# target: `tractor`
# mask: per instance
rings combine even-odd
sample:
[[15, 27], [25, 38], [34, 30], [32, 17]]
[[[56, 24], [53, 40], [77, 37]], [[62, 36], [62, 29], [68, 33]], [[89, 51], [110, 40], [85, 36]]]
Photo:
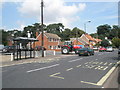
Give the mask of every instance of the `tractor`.
[[69, 54], [69, 53], [74, 51], [77, 55], [78, 51], [78, 50], [82, 48], [81, 46], [77, 45], [72, 45], [74, 44], [70, 41], [66, 41], [65, 40], [64, 45], [61, 46], [61, 53], [64, 54]]

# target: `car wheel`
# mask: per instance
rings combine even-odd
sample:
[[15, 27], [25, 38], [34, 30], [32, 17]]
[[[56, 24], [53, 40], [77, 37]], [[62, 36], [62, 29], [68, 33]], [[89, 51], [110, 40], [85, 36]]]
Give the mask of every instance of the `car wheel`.
[[78, 54], [79, 51], [77, 50], [75, 50], [75, 54]]
[[92, 54], [88, 53], [88, 57], [89, 56]]
[[63, 55], [64, 54], [68, 54], [69, 53], [69, 49], [67, 47], [63, 47], [61, 51]]

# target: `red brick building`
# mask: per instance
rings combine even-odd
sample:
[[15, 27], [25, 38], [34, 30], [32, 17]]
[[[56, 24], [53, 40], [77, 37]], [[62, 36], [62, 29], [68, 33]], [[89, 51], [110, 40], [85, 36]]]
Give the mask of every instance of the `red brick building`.
[[[60, 49], [59, 44], [60, 46], [61, 40], [61, 39], [58, 35], [50, 33], [44, 33], [44, 46], [47, 50], [56, 49]], [[35, 46], [42, 46], [42, 33], [38, 34], [38, 32], [36, 32], [36, 39], [40, 41], [36, 42], [35, 41]]]
[[91, 36], [90, 35], [86, 33], [87, 34], [82, 34], [82, 36], [78, 38], [70, 38], [70, 39], [73, 43], [74, 45], [78, 45], [89, 46], [91, 48], [98, 43], [99, 43], [103, 40], [99, 39], [96, 39]]

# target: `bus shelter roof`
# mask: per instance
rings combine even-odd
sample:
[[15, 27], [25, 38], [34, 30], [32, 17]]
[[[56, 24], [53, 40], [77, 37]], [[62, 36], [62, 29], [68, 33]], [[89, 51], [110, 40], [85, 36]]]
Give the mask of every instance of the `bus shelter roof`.
[[37, 41], [38, 41], [38, 40], [34, 38], [22, 37], [16, 37], [18, 38], [14, 38], [13, 41], [23, 41], [32, 42], [35, 41], [33, 42]]

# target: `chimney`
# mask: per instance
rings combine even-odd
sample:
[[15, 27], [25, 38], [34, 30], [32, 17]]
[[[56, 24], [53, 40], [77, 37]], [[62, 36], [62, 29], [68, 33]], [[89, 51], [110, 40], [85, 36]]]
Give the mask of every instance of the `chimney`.
[[37, 37], [39, 34], [40, 33], [36, 32], [36, 39]]

